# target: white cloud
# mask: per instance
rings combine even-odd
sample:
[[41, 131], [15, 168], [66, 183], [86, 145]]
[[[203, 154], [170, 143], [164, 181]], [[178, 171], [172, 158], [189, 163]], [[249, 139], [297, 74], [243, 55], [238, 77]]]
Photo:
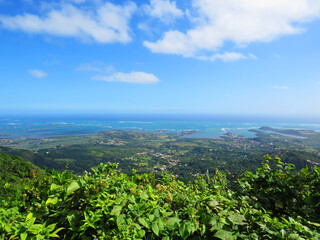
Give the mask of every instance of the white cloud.
[[150, 0], [150, 5], [144, 5], [143, 8], [144, 12], [148, 15], [155, 18], [158, 18], [163, 21], [167, 23], [168, 23], [177, 18], [183, 17], [184, 14], [181, 10], [177, 8], [176, 3], [175, 1], [165, 0]]
[[290, 89], [289, 88], [288, 86], [274, 86], [275, 89], [286, 90]]
[[80, 38], [86, 40], [92, 40], [101, 43], [121, 42], [124, 43], [131, 41], [130, 33], [129, 21], [136, 8], [135, 3], [129, 2], [122, 6], [106, 2], [105, 4], [97, 6], [93, 11], [76, 7], [71, 4], [62, 4], [59, 9], [50, 9], [44, 16], [40, 16], [31, 14], [26, 14], [14, 16], [0, 16], [0, 22], [4, 28], [15, 30], [21, 30], [30, 33], [46, 34], [60, 36]]
[[151, 30], [150, 26], [146, 23], [144, 22], [140, 23], [137, 25], [137, 28], [141, 30], [146, 32], [150, 32]]
[[146, 41], [143, 44], [153, 52], [164, 53], [173, 54], [184, 55], [185, 57], [189, 57], [193, 55], [196, 51], [196, 49], [194, 45], [192, 45], [186, 35], [178, 31], [170, 31], [165, 33], [163, 39], [159, 40], [155, 43], [150, 42]]
[[40, 70], [28, 70], [28, 71], [33, 77], [40, 78], [44, 78], [48, 76], [48, 75], [47, 73]]
[[158, 82], [159, 80], [157, 77], [152, 74], [142, 72], [138, 72], [124, 73], [119, 72], [109, 76], [104, 76], [102, 75], [93, 77], [92, 80], [100, 80], [110, 82], [123, 82], [128, 83], [145, 84], [149, 84]]
[[194, 27], [184, 32], [172, 30], [165, 32], [162, 38], [155, 42], [144, 41], [144, 45], [153, 52], [182, 55], [186, 57], [196, 57], [201, 51], [216, 52], [227, 42], [233, 42], [237, 47], [242, 47], [254, 42], [268, 42], [284, 35], [300, 33], [304, 31], [300, 23], [308, 22], [320, 17], [320, 0], [223, 0], [193, 0], [193, 8], [192, 14], [188, 10], [189, 19], [192, 23]]
[[101, 62], [95, 62], [91, 63], [85, 63], [78, 66], [75, 70], [78, 71], [98, 72], [109, 72], [114, 71], [114, 67]]
[[77, 4], [81, 4], [87, 2], [87, 0], [65, 0], [68, 2], [72, 2]]
[[224, 62], [230, 62], [239, 60], [244, 59], [257, 59], [257, 57], [255, 55], [251, 54], [245, 55], [240, 53], [234, 52], [226, 52], [222, 54], [215, 54], [212, 56], [211, 57], [205, 56], [196, 57], [197, 59], [202, 60], [208, 60], [213, 61], [220, 60]]

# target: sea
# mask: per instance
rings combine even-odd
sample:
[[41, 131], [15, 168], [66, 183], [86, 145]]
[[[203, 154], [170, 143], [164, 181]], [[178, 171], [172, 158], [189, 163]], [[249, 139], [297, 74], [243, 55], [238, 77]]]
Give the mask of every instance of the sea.
[[136, 114], [114, 114], [96, 115], [92, 114], [84, 115], [58, 115], [54, 114], [46, 115], [0, 115], [0, 138], [31, 138], [35, 139], [71, 135], [88, 135], [97, 133], [106, 130], [124, 130], [154, 132], [162, 130], [168, 133], [178, 133], [190, 130], [197, 130], [194, 133], [186, 136], [192, 138], [219, 138], [225, 134], [232, 133], [246, 137], [254, 137], [255, 133], [248, 130], [257, 129], [263, 126], [285, 129], [299, 129], [312, 130], [320, 132], [320, 119], [286, 118], [275, 117], [253, 116], [210, 115], [170, 115], [156, 114], [152, 115]]

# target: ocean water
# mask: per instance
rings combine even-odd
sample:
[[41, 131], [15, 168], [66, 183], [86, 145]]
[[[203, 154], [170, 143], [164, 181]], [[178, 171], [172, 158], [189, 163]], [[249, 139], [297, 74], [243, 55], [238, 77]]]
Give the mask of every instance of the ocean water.
[[176, 133], [189, 130], [197, 130], [197, 132], [186, 137], [197, 138], [218, 138], [223, 135], [230, 132], [247, 137], [254, 137], [255, 133], [248, 131], [251, 129], [258, 129], [263, 126], [267, 126], [284, 129], [303, 129], [320, 131], [320, 121], [312, 120], [274, 119], [259, 117], [214, 116], [199, 116], [191, 115], [187, 116], [157, 115], [110, 115], [100, 116], [102, 115], [72, 116], [55, 115], [43, 116], [38, 115], [36, 116], [0, 116], [0, 138], [43, 138], [59, 136], [93, 134], [106, 130], [112, 130], [116, 129], [121, 130], [152, 131], [165, 130], [170, 133]]

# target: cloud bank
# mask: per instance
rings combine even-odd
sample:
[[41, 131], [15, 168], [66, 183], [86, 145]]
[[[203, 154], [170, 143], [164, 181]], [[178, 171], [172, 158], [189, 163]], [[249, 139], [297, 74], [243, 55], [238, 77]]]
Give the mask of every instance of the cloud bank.
[[93, 77], [92, 80], [98, 80], [110, 82], [123, 82], [127, 83], [144, 84], [150, 84], [158, 82], [159, 80], [157, 77], [152, 74], [147, 73], [143, 72], [136, 72], [126, 73], [118, 72], [110, 76], [98, 75]]
[[164, 22], [168, 23], [174, 20], [174, 19], [183, 17], [184, 13], [183, 14], [182, 10], [178, 9], [176, 5], [176, 2], [168, 0], [150, 0], [150, 4], [148, 5], [144, 5], [143, 8], [144, 12], [148, 15], [154, 18], [158, 18]]
[[[6, 29], [23, 31], [34, 34], [44, 34], [65, 37], [71, 37], [104, 44], [117, 42], [126, 43], [132, 41], [133, 32], [130, 26], [134, 14], [140, 10], [142, 21], [136, 27], [145, 31], [152, 29], [145, 20], [149, 17], [161, 20], [164, 25], [158, 29], [163, 35], [151, 41], [143, 41], [143, 45], [152, 52], [157, 53], [180, 55], [186, 57], [191, 57], [202, 60], [213, 61], [220, 60], [225, 62], [246, 59], [255, 59], [255, 55], [235, 52], [237, 48], [243, 48], [252, 43], [272, 41], [282, 36], [302, 33], [304, 29], [303, 24], [320, 18], [320, 0], [314, 0], [190, 0], [185, 2], [184, 9], [180, 9], [174, 0], [150, 0], [148, 4], [144, 4], [140, 1], [120, 3], [116, 1], [111, 2], [98, 0], [91, 1], [85, 0], [63, 0], [48, 4], [46, 8], [40, 9], [38, 14], [26, 13], [14, 16], [0, 15], [0, 25]], [[183, 24], [169, 24], [178, 19], [183, 19]]]
[[80, 38], [86, 40], [92, 40], [96, 42], [103, 43], [119, 42], [126, 43], [131, 41], [129, 22], [132, 15], [136, 9], [136, 4], [132, 2], [128, 2], [122, 6], [106, 2], [105, 4], [97, 6], [96, 9], [90, 10], [82, 9], [71, 4], [62, 4], [59, 9], [52, 9], [42, 16], [31, 14], [27, 14], [12, 16], [0, 15], [0, 22], [4, 28], [24, 31], [30, 33], [42, 33], [59, 36]]
[[228, 42], [232, 42], [237, 46], [244, 46], [251, 43], [258, 42], [268, 42], [284, 35], [297, 34], [304, 31], [301, 24], [315, 19], [320, 17], [320, 0], [223, 0], [192, 0], [193, 12], [189, 14], [189, 19], [193, 23], [193, 27], [184, 32], [176, 30], [171, 30], [164, 33], [162, 38], [154, 42], [148, 41], [144, 41], [144, 45], [153, 52], [157, 53], [174, 54], [190, 57], [200, 56], [202, 51], [216, 52]]

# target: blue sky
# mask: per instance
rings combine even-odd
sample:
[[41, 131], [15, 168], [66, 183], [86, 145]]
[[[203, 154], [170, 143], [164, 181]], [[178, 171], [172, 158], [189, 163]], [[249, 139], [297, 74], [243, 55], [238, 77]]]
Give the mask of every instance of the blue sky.
[[33, 113], [165, 113], [212, 114], [306, 116], [320, 117], [320, 0], [203, 0], [178, 1], [164, 0], [136, 1], [70, 0], [43, 1], [36, 0], [0, 0], [0, 114]]

